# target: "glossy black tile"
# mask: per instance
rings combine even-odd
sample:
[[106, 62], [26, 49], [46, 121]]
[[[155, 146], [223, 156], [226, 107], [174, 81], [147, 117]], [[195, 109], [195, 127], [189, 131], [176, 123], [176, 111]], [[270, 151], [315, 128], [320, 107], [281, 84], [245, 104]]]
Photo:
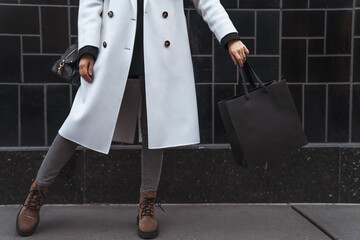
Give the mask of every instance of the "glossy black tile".
[[23, 36], [22, 39], [22, 48], [23, 53], [40, 53], [40, 37], [27, 36]]
[[326, 85], [305, 85], [304, 102], [305, 106], [304, 107], [304, 130], [306, 135], [309, 142], [325, 142], [325, 122], [326, 100]]
[[360, 38], [355, 38], [354, 41], [354, 53], [353, 57], [354, 61], [353, 66], [354, 66], [353, 71], [353, 81], [356, 82], [360, 82], [360, 67], [356, 67], [359, 66], [360, 66]]
[[302, 122], [302, 102], [303, 96], [302, 85], [299, 84], [299, 85], [288, 84], [288, 87], [290, 91], [295, 105], [299, 116], [299, 118]]
[[77, 35], [78, 33], [77, 23], [78, 19], [78, 7], [71, 7], [70, 10], [70, 30], [72, 35]]
[[351, 142], [360, 142], [360, 110], [359, 112], [360, 106], [360, 85], [353, 85], [353, 96], [352, 115], [352, 130], [351, 135], [352, 137]]
[[281, 66], [282, 74], [288, 82], [306, 82], [306, 39], [282, 39], [282, 53]]
[[194, 72], [195, 82], [198, 83], [211, 83], [212, 81], [212, 57], [194, 57], [193, 55], [192, 59]]
[[41, 18], [43, 23], [42, 30], [42, 42], [43, 52], [48, 53], [62, 53], [66, 50], [69, 45], [68, 16], [68, 11], [67, 7], [41, 7]]
[[340, 0], [342, 1], [336, 0], [310, 0], [310, 7], [313, 8], [343, 8], [347, 7], [348, 8], [353, 6], [353, 0]]
[[352, 14], [352, 10], [348, 10], [344, 11], [327, 11], [327, 20], [326, 43], [326, 54], [350, 54], [351, 50]]
[[57, 134], [59, 129], [66, 118], [70, 110], [70, 105], [69, 86], [65, 85], [48, 85], [46, 87], [47, 105], [46, 103], [47, 123], [47, 132], [48, 144], [50, 144], [53, 140]]
[[309, 39], [308, 42], [308, 54], [323, 54], [324, 52], [324, 39]]
[[286, 9], [287, 8], [307, 8], [308, 6], [308, 0], [283, 0], [283, 5], [282, 7]]
[[213, 108], [214, 114], [214, 134], [215, 140], [214, 138], [214, 143], [228, 143], [228, 139], [225, 130], [223, 123], [217, 103], [218, 102], [232, 96], [234, 96], [234, 85], [230, 84], [224, 85], [217, 84], [219, 85], [214, 85], [214, 110]]
[[79, 0], [70, 0], [70, 5], [79, 5]]
[[21, 129], [21, 146], [44, 146], [45, 141], [44, 140], [44, 86], [32, 85], [21, 85], [20, 89]]
[[[189, 20], [190, 21], [189, 28], [189, 36], [191, 51], [192, 54], [211, 54], [212, 52], [212, 34], [208, 26], [199, 15], [196, 11], [190, 11], [190, 15]], [[220, 43], [215, 43], [218, 44]]]
[[51, 70], [51, 68], [56, 61], [60, 58], [60, 56], [40, 55], [25, 55], [27, 56], [23, 56], [24, 72], [24, 79], [25, 83], [64, 83], [64, 80], [60, 78], [54, 73]]
[[280, 0], [241, 0], [239, 3], [239, 7], [242, 8], [279, 8], [280, 6]]
[[2, 46], [0, 50], [0, 71], [1, 73], [0, 82], [6, 82], [10, 83], [21, 82], [21, 59], [20, 38], [17, 36], [0, 36], [0, 45]]
[[357, 36], [359, 36], [360, 34], [360, 9], [356, 10], [355, 11], [355, 26], [354, 30], [355, 30], [354, 34]]
[[233, 0], [222, 0], [221, 3], [221, 5], [225, 8], [237, 8], [237, 2]]
[[20, 0], [20, 3], [27, 4], [43, 4], [50, 5], [48, 4], [61, 5], [68, 5], [67, 0]]
[[257, 11], [257, 26], [256, 49], [256, 54], [279, 54], [279, 11]]
[[200, 143], [203, 144], [208, 143], [208, 144], [212, 143], [212, 87], [209, 83], [209, 85], [196, 85], [197, 102], [198, 106], [199, 125], [200, 131]]
[[215, 77], [214, 81], [217, 83], [235, 83], [236, 81], [236, 77], [237, 67], [232, 60], [232, 59], [228, 51], [222, 46], [218, 43], [216, 39], [214, 39], [215, 48], [214, 53], [214, 61], [215, 65], [214, 67]]
[[[279, 73], [279, 58], [277, 57], [259, 57], [255, 55], [247, 56], [247, 60], [255, 72], [263, 82], [268, 82], [280, 78], [278, 77]], [[239, 76], [240, 78], [240, 73]]]
[[325, 19], [324, 15], [324, 11], [291, 11], [285, 10], [287, 11], [283, 11], [283, 17], [282, 36], [324, 36], [324, 23]]
[[18, 132], [19, 134], [18, 123], [19, 118], [18, 109], [18, 85], [1, 85], [0, 88], [0, 124], [0, 146], [18, 146]]
[[329, 57], [326, 56], [322, 57], [308, 57], [308, 81], [311, 82], [350, 82], [350, 57], [343, 56], [337, 57]]
[[[37, 6], [27, 6], [17, 5], [19, 6], [2, 5], [0, 8], [0, 33], [17, 34], [39, 34], [40, 30], [39, 25], [39, 11]], [[22, 16], [20, 17], [15, 17], [16, 16]]]
[[349, 85], [329, 85], [328, 88], [328, 142], [349, 142], [349, 112], [350, 90]]
[[254, 11], [245, 11], [231, 10], [227, 10], [228, 14], [231, 20], [238, 32], [241, 38], [242, 37], [251, 37], [255, 36], [255, 15]]

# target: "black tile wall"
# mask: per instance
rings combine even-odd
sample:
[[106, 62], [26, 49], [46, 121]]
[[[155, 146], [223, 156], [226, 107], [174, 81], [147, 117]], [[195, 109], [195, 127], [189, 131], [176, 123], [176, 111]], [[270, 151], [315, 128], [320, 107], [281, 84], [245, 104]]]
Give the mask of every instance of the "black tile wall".
[[352, 122], [352, 129], [351, 134], [352, 138], [351, 141], [354, 142], [359, 142], [360, 140], [360, 110], [359, 112], [360, 106], [360, 85], [354, 85], [353, 88], [353, 100], [352, 111], [353, 115]]
[[315, 8], [343, 8], [347, 7], [351, 8], [353, 5], [353, 0], [340, 0], [342, 1], [336, 0], [311, 0], [310, 3], [310, 7]]
[[[360, 0], [220, 0], [240, 35], [242, 41], [250, 51], [248, 61], [261, 79], [265, 82], [284, 77], [287, 81], [306, 134], [310, 143], [356, 143], [360, 142], [360, 29]], [[66, 117], [78, 89], [66, 83], [51, 72], [50, 68], [68, 46], [77, 40], [78, 0], [0, 0], [0, 45], [5, 47], [0, 48], [0, 147], [49, 146]], [[216, 193], [220, 200], [234, 201], [239, 198], [245, 201], [307, 200], [312, 199], [328, 201], [359, 201], [354, 195], [356, 172], [347, 161], [352, 161], [358, 157], [358, 150], [350, 149], [328, 148], [320, 151], [310, 149], [304, 152], [297, 152], [287, 158], [302, 159], [298, 164], [310, 164], [309, 155], [312, 169], [326, 167], [327, 172], [323, 172], [317, 186], [307, 192], [302, 187], [315, 180], [315, 176], [307, 176], [305, 182], [294, 181], [293, 185], [285, 187], [275, 178], [276, 174], [241, 177], [241, 173], [227, 167], [224, 162], [231, 156], [229, 151], [191, 150], [194, 160], [211, 156], [207, 166], [210, 170], [213, 165], [222, 166], [229, 175], [229, 179], [212, 179], [188, 178], [196, 182], [193, 191], [183, 196], [189, 200], [210, 201], [204, 193], [195, 191], [203, 181], [224, 186], [222, 190], [215, 191], [210, 185], [208, 190]], [[194, 69], [199, 115], [201, 143], [212, 144], [228, 143], [218, 107], [216, 102], [242, 91], [239, 72], [239, 66], [235, 66], [228, 52], [219, 43], [207, 25], [197, 13], [191, 0], [184, 0], [184, 4]], [[105, 157], [87, 150], [77, 152], [67, 166], [57, 184], [64, 187], [73, 184], [72, 193], [76, 195], [71, 202], [114, 201], [136, 201], [130, 193], [122, 196], [112, 195], [110, 181], [119, 180], [117, 166], [122, 169], [135, 168], [137, 162], [125, 163], [134, 152], [128, 152], [124, 155], [112, 153], [113, 160], [102, 165], [96, 159]], [[95, 188], [85, 192], [85, 185], [97, 182], [96, 175], [112, 169], [108, 179], [99, 188], [105, 189], [102, 197], [97, 196]], [[16, 157], [5, 156], [8, 160], [0, 162], [15, 171], [23, 154], [17, 153]], [[23, 166], [33, 174], [45, 153], [29, 153], [24, 159], [37, 156], [35, 167], [30, 165]], [[165, 174], [164, 187], [169, 193], [186, 187], [168, 184], [175, 179]], [[292, 168], [291, 161], [283, 165], [279, 176], [287, 182], [292, 180], [287, 167]], [[85, 158], [95, 164], [88, 169], [87, 182], [83, 180]], [[168, 158], [190, 155], [190, 149], [177, 152], [169, 152]], [[51, 202], [69, 202], [58, 193]], [[185, 163], [179, 160], [176, 164], [170, 161], [164, 165], [171, 168]], [[340, 154], [343, 158], [340, 175], [336, 174]], [[242, 178], [229, 185], [230, 177]], [[10, 196], [3, 202], [10, 202], [18, 197]], [[347, 173], [350, 179], [342, 178], [340, 186], [336, 183]], [[74, 179], [65, 180], [67, 174], [74, 174]], [[134, 175], [125, 181], [139, 181]], [[325, 161], [317, 163], [317, 154]], [[191, 168], [185, 173], [188, 177], [193, 173]], [[178, 173], [178, 179], [184, 181], [182, 173]], [[216, 175], [216, 168], [208, 172]], [[271, 186], [270, 180], [280, 184]], [[255, 183], [251, 188], [245, 183]], [[126, 160], [119, 164], [116, 159]], [[331, 185], [324, 184], [331, 179]], [[259, 193], [246, 195], [251, 191]]]
[[349, 54], [351, 51], [351, 47], [352, 15], [352, 10], [346, 11], [328, 11], [327, 16], [327, 21], [326, 44], [326, 53], [331, 54]]
[[349, 82], [350, 76], [350, 68], [351, 58], [346, 56], [336, 56], [332, 57], [326, 56], [318, 56], [314, 57], [308, 57], [308, 78], [309, 82]]
[[349, 85], [328, 85], [328, 142], [345, 142], [349, 141], [349, 98], [350, 94]]
[[356, 38], [358, 39], [354, 39], [354, 54], [353, 59], [354, 57], [353, 70], [353, 78], [354, 82], [360, 82], [360, 53], [360, 38]]
[[[355, 102], [350, 96], [351, 89], [356, 89], [356, 84], [360, 83], [360, 54], [359, 28], [360, 18], [359, 0], [298, 0], [243, 0], [239, 1], [221, 0], [222, 4], [240, 35], [243, 42], [251, 52], [247, 59], [259, 76], [265, 82], [284, 77], [292, 88], [299, 115], [304, 117], [304, 126], [309, 126], [326, 120], [326, 127], [313, 135], [316, 141], [354, 141], [357, 135], [353, 133], [356, 115], [352, 109]], [[2, 145], [20, 146], [26, 142], [30, 145], [49, 144], [66, 117], [78, 88], [70, 86], [50, 71], [51, 67], [67, 47], [77, 39], [78, 0], [25, 0], [9, 1], [1, 0], [0, 5], [0, 44], [5, 47], [0, 49], [0, 69], [2, 74], [0, 78], [4, 94], [3, 109], [13, 109], [14, 102], [9, 100], [17, 96], [19, 104], [19, 110], [9, 112], [10, 116], [1, 118], [4, 122], [1, 126], [10, 126], [14, 124], [13, 120], [19, 118], [18, 133], [7, 133], [8, 139], [0, 139]], [[197, 12], [191, 0], [184, 0], [185, 14], [187, 21], [191, 51], [198, 97], [198, 105], [206, 108], [199, 110], [200, 122], [206, 126], [200, 126], [202, 143], [222, 143], [226, 141], [216, 103], [221, 97], [235, 94], [232, 88], [239, 90], [239, 66], [235, 66], [228, 52], [219, 43], [207, 24]], [[309, 115], [312, 103], [315, 107], [320, 103], [311, 101], [319, 97], [329, 109], [338, 109], [337, 102], [333, 102], [334, 107], [322, 95], [318, 96], [306, 95], [313, 83], [315, 88], [328, 89], [327, 93], [331, 93], [331, 88], [325, 87], [329, 83], [348, 87], [350, 91], [345, 91], [341, 102], [348, 106], [341, 126], [335, 123], [333, 127], [330, 123], [341, 121], [337, 118], [332, 119], [331, 111], [318, 112], [314, 111], [315, 116], [322, 118], [314, 121], [314, 117]], [[41, 120], [39, 135], [32, 140], [26, 140], [19, 123], [24, 122], [23, 117], [31, 117], [19, 113], [27, 111], [25, 102], [20, 100], [26, 91], [30, 97], [32, 91], [37, 92], [44, 85], [47, 85], [41, 96], [31, 101], [41, 101], [35, 105]], [[14, 84], [20, 85], [19, 93], [14, 91]], [[57, 107], [60, 111], [52, 111]]]
[[309, 142], [325, 142], [325, 126], [326, 118], [325, 120], [326, 108], [326, 85], [306, 85], [305, 88], [304, 99], [305, 97], [304, 116], [304, 130]]
[[256, 16], [257, 18], [257, 31], [256, 46], [257, 46], [256, 50], [256, 54], [279, 54], [279, 15], [280, 15], [278, 11], [258, 11]]
[[0, 142], [0, 146], [18, 146], [18, 140], [19, 126], [18, 122], [19, 118], [19, 106], [18, 97], [19, 89], [18, 85], [1, 85], [0, 90], [0, 102], [2, 103], [7, 102], [7, 104], [0, 104], [0, 137], [1, 135]]
[[285, 10], [287, 11], [283, 11], [282, 28], [282, 36], [295, 36], [299, 37], [304, 36], [324, 36], [324, 22], [325, 20], [324, 15], [325, 15], [324, 11], [291, 11]]
[[11, 82], [9, 83], [17, 82], [21, 82], [21, 51], [20, 36], [0, 36], [0, 44], [1, 48], [0, 57], [0, 66], [1, 78], [0, 76], [1, 82]]
[[306, 39], [282, 39], [282, 64], [281, 68], [282, 70], [282, 74], [288, 82], [305, 82], [306, 80]]
[[21, 146], [29, 146], [33, 145], [40, 146], [45, 145], [44, 132], [45, 131], [44, 126], [44, 86], [32, 85], [22, 85], [20, 88], [20, 95], [21, 133]]

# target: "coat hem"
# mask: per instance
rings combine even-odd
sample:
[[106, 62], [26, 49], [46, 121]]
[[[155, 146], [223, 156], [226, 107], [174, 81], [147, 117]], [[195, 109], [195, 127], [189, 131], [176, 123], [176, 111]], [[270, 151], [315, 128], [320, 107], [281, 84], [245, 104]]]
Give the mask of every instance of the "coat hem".
[[165, 148], [174, 147], [185, 146], [189, 145], [198, 144], [201, 142], [199, 141], [195, 141], [197, 142], [184, 143], [172, 145], [163, 146], [159, 147], [154, 147], [150, 148], [149, 146], [149, 149], [156, 149]]
[[108, 150], [107, 152], [96, 149], [92, 148], [94, 147], [89, 147], [89, 146], [79, 142], [77, 140], [73, 140], [66, 137], [60, 134], [60, 131], [58, 131], [58, 134], [64, 138], [73, 142], [77, 143], [77, 144], [86, 148], [90, 150], [91, 150], [105, 154], [108, 154], [109, 152]]

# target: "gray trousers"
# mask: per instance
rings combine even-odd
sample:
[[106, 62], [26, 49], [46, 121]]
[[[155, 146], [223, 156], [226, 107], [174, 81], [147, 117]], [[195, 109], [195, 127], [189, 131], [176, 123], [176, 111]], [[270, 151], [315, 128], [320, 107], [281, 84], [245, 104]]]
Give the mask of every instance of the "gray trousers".
[[[140, 121], [142, 137], [141, 160], [141, 170], [142, 174], [141, 178], [140, 194], [144, 194], [150, 190], [157, 190], [161, 173], [163, 154], [163, 149], [148, 149], [148, 140], [147, 121], [145, 91], [144, 75], [140, 75], [142, 96], [141, 113], [141, 117]], [[40, 186], [49, 186], [52, 184], [62, 168], [71, 157], [75, 151], [78, 144], [65, 138], [58, 134], [57, 134], [44, 159], [37, 173], [36, 180]]]

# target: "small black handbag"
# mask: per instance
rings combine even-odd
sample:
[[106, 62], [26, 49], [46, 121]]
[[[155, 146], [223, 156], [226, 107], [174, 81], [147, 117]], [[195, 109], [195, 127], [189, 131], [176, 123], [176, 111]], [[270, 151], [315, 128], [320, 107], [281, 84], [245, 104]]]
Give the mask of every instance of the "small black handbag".
[[55, 62], [51, 69], [51, 71], [55, 73], [58, 76], [74, 86], [79, 87], [80, 85], [80, 78], [79, 69], [78, 62], [79, 64], [78, 53], [78, 43], [76, 42], [68, 47], [65, 52], [60, 58], [60, 59]]

